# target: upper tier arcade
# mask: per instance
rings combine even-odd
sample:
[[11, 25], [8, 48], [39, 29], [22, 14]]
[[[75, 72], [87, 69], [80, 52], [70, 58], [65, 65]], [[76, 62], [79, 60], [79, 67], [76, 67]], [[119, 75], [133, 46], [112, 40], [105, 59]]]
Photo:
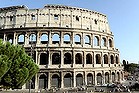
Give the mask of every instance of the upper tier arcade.
[[55, 27], [70, 28], [85, 29], [95, 31], [105, 32], [111, 34], [109, 27], [108, 21], [106, 15], [93, 11], [86, 9], [79, 8], [66, 6], [60, 5], [47, 5], [43, 7], [45, 8], [39, 9], [29, 9], [25, 6], [24, 5], [20, 6], [14, 6], [10, 7], [0, 8], [0, 28], [3, 29], [15, 28], [30, 27]]

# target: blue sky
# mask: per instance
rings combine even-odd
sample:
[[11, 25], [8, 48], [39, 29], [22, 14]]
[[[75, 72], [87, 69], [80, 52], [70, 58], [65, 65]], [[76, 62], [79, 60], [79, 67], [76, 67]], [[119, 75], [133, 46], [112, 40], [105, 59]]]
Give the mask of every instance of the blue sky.
[[114, 36], [115, 43], [115, 47], [119, 49], [120, 53], [120, 59], [122, 60], [124, 59], [130, 62], [138, 63], [139, 61], [139, 54], [138, 56], [139, 50], [139, 11], [139, 0], [0, 0], [0, 7], [5, 7], [15, 5], [25, 5], [29, 7], [30, 8], [42, 8], [47, 4], [59, 4], [84, 8], [91, 10], [97, 11], [107, 15], [111, 31], [113, 32]]

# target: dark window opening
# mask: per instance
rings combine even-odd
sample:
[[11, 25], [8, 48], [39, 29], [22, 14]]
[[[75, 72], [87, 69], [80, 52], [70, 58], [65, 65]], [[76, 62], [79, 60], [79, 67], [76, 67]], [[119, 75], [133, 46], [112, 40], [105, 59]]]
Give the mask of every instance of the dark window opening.
[[[31, 86], [31, 89], [35, 89], [35, 76], [30, 80], [31, 82], [30, 81]], [[29, 84], [29, 80], [26, 84], [26, 88], [29, 89], [30, 88]]]
[[90, 72], [87, 76], [87, 85], [93, 85], [93, 76]]
[[116, 64], [118, 64], [119, 63], [119, 59], [116, 55]]
[[82, 55], [79, 53], [77, 53], [75, 57], [75, 60], [76, 64], [82, 64]]
[[114, 64], [114, 59], [113, 55], [110, 56], [111, 62], [111, 64]]
[[39, 89], [44, 89], [48, 88], [48, 80], [47, 76], [43, 74], [43, 76], [42, 74], [39, 78]]
[[77, 15], [76, 17], [76, 21], [79, 21], [79, 17]]
[[56, 74], [55, 73], [52, 77], [52, 87], [60, 88], [61, 86], [61, 82], [60, 84], [61, 80], [60, 77]]
[[64, 78], [64, 87], [72, 87], [72, 77], [70, 73], [69, 73], [65, 75]]
[[10, 21], [13, 21], [13, 16], [10, 16]]
[[13, 43], [14, 35], [13, 34], [9, 34], [7, 37], [7, 41], [9, 41], [12, 45]]
[[35, 20], [35, 18], [36, 20], [35, 15], [31, 15], [31, 20]]
[[95, 19], [94, 21], [97, 26], [97, 20]]
[[72, 63], [71, 60], [72, 62], [71, 58], [71, 54], [69, 53], [65, 53], [64, 56], [64, 64], [71, 64]]
[[101, 59], [100, 54], [96, 54], [96, 64], [101, 64]]
[[82, 74], [77, 74], [76, 77], [76, 86], [84, 85], [83, 84], [83, 78]]
[[54, 16], [54, 20], [58, 20], [58, 15], [55, 14]]
[[92, 64], [92, 58], [91, 54], [87, 54], [86, 57], [86, 64]]
[[52, 58], [52, 64], [60, 64], [61, 63], [61, 59], [59, 53], [53, 53]]
[[48, 64], [48, 54], [45, 53], [41, 53], [40, 58], [40, 65], [44, 65]]
[[108, 64], [108, 56], [106, 54], [102, 57], [104, 57], [104, 64]]
[[102, 85], [102, 77], [101, 73], [98, 73], [97, 76], [97, 85]]
[[113, 40], [109, 39], [109, 47], [112, 47], [112, 41]]

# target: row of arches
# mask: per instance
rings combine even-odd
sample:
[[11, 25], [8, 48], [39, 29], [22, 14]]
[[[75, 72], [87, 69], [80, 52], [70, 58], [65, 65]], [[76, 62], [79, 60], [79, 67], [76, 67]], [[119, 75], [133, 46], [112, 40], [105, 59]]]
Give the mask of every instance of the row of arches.
[[[73, 54], [66, 52], [68, 53], [64, 53], [64, 55], [61, 55], [61, 53], [51, 53], [53, 54], [49, 55], [49, 52], [46, 53], [40, 53], [40, 63], [38, 64], [43, 65], [50, 64], [48, 63], [49, 61], [48, 62], [49, 58], [50, 55], [50, 57], [52, 60], [51, 59], [52, 64], [61, 64], [61, 56], [63, 56], [62, 59], [63, 57], [64, 64], [72, 64], [74, 59], [75, 59], [75, 64], [94, 64], [94, 63], [97, 64], [101, 64], [103, 61], [103, 64], [115, 64], [113, 63], [119, 64], [119, 57], [116, 55], [117, 56], [104, 54], [102, 58], [100, 54], [96, 54], [93, 58], [93, 55], [91, 53], [87, 53], [85, 56], [85, 58], [81, 53], [77, 53], [75, 54], [75, 58], [71, 55]], [[84, 58], [86, 62], [87, 63], [84, 63]], [[95, 56], [95, 61], [94, 59]]]
[[[65, 44], [70, 44], [73, 42], [71, 41], [74, 39], [74, 42], [72, 43], [76, 44], [82, 44], [84, 41], [84, 44], [89, 45], [91, 45], [93, 41], [93, 45], [96, 46], [109, 47], [113, 47], [113, 40], [112, 38], [108, 38], [104, 36], [100, 37], [101, 36], [97, 36], [97, 35], [92, 38], [92, 36], [90, 35], [86, 35], [83, 37], [83, 41], [81, 36], [80, 34], [76, 34], [75, 33], [74, 38], [72, 39], [72, 36], [70, 34], [66, 33], [67, 34], [64, 34], [62, 43], [63, 42]], [[49, 41], [48, 33], [42, 33], [40, 36], [39, 40], [41, 44], [49, 44], [47, 43], [51, 41]], [[60, 44], [61, 43], [60, 36], [58, 33], [53, 33], [51, 37], [52, 37], [52, 44], [58, 44], [56, 43]], [[17, 43], [20, 44], [25, 44], [25, 40], [26, 34], [18, 34], [17, 37]], [[37, 43], [38, 39], [37, 41], [37, 35], [34, 33], [33, 33], [29, 35], [29, 44], [33, 43]], [[6, 40], [12, 43], [15, 41], [13, 41], [14, 37], [14, 35], [12, 32], [11, 34], [7, 34], [6, 37], [7, 37]], [[4, 36], [3, 34], [2, 34], [0, 34], [0, 38], [2, 38], [3, 40]]]
[[[108, 45], [109, 47], [113, 47], [113, 44], [112, 39], [109, 39], [107, 42], [106, 36], [105, 38], [104, 36], [101, 41], [101, 46], [106, 47], [107, 45], [107, 43], [108, 41]], [[52, 36], [52, 44], [60, 43], [60, 35], [56, 33], [55, 32]], [[49, 39], [48, 40], [48, 35], [44, 33], [43, 33], [40, 38], [41, 45], [42, 44], [47, 44]], [[68, 44], [72, 43], [71, 42], [71, 38], [69, 34], [64, 34], [63, 41], [63, 43]], [[74, 43], [77, 44], [81, 44], [81, 36], [78, 34], [77, 33], [74, 37]], [[91, 44], [91, 37], [88, 35], [87, 34], [84, 38], [84, 44], [92, 45]], [[98, 36], [94, 36], [94, 46], [100, 46], [100, 37]], [[20, 34], [18, 37], [18, 43], [20, 44], [24, 43], [25, 39], [23, 34]], [[29, 42], [34, 41], [32, 42], [36, 42], [37, 38], [36, 34], [31, 34], [29, 37]]]
[[[97, 73], [96, 76], [92, 73], [88, 73], [86, 76], [87, 82], [85, 79], [83, 74], [82, 73], [78, 73], [75, 77], [76, 77], [76, 86], [85, 85], [95, 85], [95, 81], [96, 83], [96, 85], [101, 85], [111, 83], [109, 82], [114, 83], [115, 81], [119, 82], [118, 81], [120, 82], [120, 80], [122, 77], [122, 73], [118, 72], [117, 73], [113, 72], [111, 74], [107, 72], [105, 72], [104, 75], [101, 73]], [[51, 87], [55, 87], [60, 88], [61, 86], [62, 81], [61, 79], [63, 79], [63, 82], [64, 88], [70, 87], [74, 87], [73, 80], [74, 76], [73, 78], [73, 74], [69, 73], [68, 73], [64, 75], [63, 78], [60, 77], [62, 76], [58, 74], [54, 74], [52, 75], [50, 81], [51, 79], [50, 83], [51, 81]], [[48, 88], [48, 75], [46, 74], [41, 74], [39, 78], [39, 88], [43, 89], [44, 88]]]

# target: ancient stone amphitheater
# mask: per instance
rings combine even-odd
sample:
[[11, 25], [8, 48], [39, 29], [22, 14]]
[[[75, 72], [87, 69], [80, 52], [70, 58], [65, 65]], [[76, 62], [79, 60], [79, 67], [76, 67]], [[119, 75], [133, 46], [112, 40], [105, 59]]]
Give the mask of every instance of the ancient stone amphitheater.
[[[45, 89], [45, 88], [49, 89], [53, 87], [62, 88], [69, 88], [84, 85], [90, 86], [105, 85], [109, 83], [120, 82], [123, 80], [123, 72], [119, 57], [119, 51], [115, 48], [114, 43], [114, 38], [112, 33], [110, 30], [108, 21], [106, 15], [98, 12], [86, 9], [67, 6], [61, 5], [47, 5], [40, 9], [29, 9], [25, 6], [15, 6], [0, 8], [0, 36], [4, 41], [8, 41], [14, 44], [18, 44], [24, 47], [29, 55], [33, 57], [34, 61], [39, 65], [40, 71], [32, 78], [31, 85], [31, 89]], [[26, 89], [30, 88], [28, 83], [21, 88]]]

